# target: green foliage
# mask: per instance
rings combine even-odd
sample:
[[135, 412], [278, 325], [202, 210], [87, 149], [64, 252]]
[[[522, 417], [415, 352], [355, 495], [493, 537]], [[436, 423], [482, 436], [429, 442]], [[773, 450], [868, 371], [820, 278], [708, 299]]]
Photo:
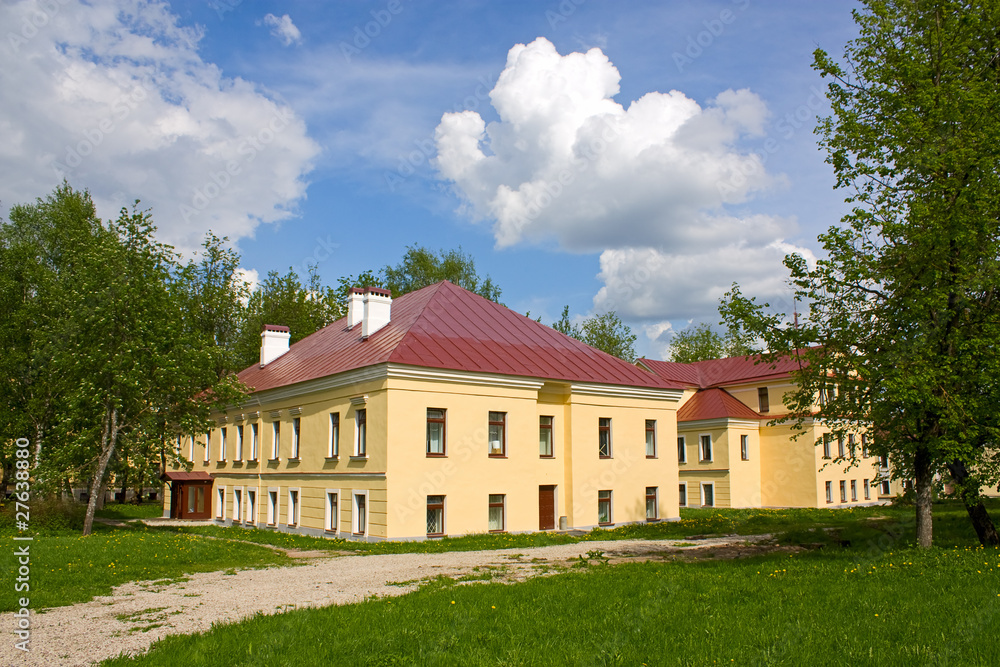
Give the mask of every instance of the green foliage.
[[445, 280], [492, 301], [499, 302], [501, 290], [488, 275], [484, 280], [479, 278], [473, 257], [462, 252], [461, 248], [446, 251], [442, 249], [435, 253], [421, 245], [407, 246], [407, 251], [400, 263], [395, 266], [386, 266], [383, 271], [385, 287], [391, 290], [393, 297], [399, 296]]
[[636, 358], [634, 346], [637, 337], [628, 325], [622, 321], [614, 311], [586, 318], [578, 325], [571, 322], [569, 316], [569, 305], [564, 307], [560, 320], [551, 325], [553, 329], [630, 363], [634, 362]]
[[[978, 505], [979, 486], [996, 486], [1000, 475], [995, 449], [1000, 433], [994, 414], [1000, 394], [1000, 355], [995, 344], [1000, 332], [1000, 169], [1000, 63], [999, 4], [942, 1], [914, 3], [898, 0], [867, 0], [855, 15], [861, 35], [847, 45], [844, 67], [817, 49], [814, 67], [831, 82], [827, 91], [834, 115], [821, 121], [818, 130], [839, 187], [848, 189], [853, 211], [819, 238], [826, 255], [812, 267], [799, 255], [785, 258], [797, 296], [810, 310], [797, 328], [790, 325], [788, 316], [744, 296], [735, 284], [721, 308], [727, 322], [744, 324], [776, 354], [797, 354], [806, 362], [791, 402], [795, 419], [809, 418], [816, 410], [817, 395], [824, 394], [817, 415], [833, 426], [836, 434], [868, 426], [874, 453], [890, 455], [895, 477], [915, 478], [922, 545], [930, 545], [930, 501], [934, 474], [952, 475], [971, 510]], [[975, 519], [983, 541], [1000, 542], [987, 516]]]
[[751, 336], [738, 327], [730, 326], [724, 336], [718, 333], [707, 322], [696, 325], [692, 325], [674, 334], [671, 340], [671, 352], [669, 361], [681, 363], [692, 363], [698, 361], [755, 354], [761, 351], [755, 346]]

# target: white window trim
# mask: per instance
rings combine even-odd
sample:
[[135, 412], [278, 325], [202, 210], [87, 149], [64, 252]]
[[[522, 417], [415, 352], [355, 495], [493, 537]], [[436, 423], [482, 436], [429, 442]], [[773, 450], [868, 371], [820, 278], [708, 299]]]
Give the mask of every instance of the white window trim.
[[218, 462], [222, 463], [226, 462], [226, 453], [227, 437], [228, 427], [220, 427], [220, 446]]
[[259, 423], [255, 422], [250, 424], [251, 430], [251, 436], [250, 461], [256, 462], [258, 459], [259, 433]]
[[206, 433], [206, 440], [204, 454], [204, 462], [206, 463], [210, 462], [211, 442], [211, 430]]
[[219, 486], [217, 489], [216, 500], [217, 504], [215, 518], [219, 520], [224, 520], [226, 515], [226, 486]]
[[[700, 482], [701, 499], [700, 497], [702, 507], [715, 507], [717, 506], [715, 494], [715, 482]], [[705, 505], [705, 489], [710, 486], [712, 490], [712, 497], [713, 501], [712, 505]]]
[[[367, 408], [360, 408], [355, 410], [355, 424], [353, 450], [352, 458], [366, 459], [368, 458], [367, 449], [367, 435], [368, 431]], [[359, 420], [359, 414], [362, 410], [365, 412], [365, 452], [360, 454], [361, 430]]]
[[[277, 526], [278, 519], [280, 516], [280, 487], [268, 487], [267, 492], [267, 526]], [[272, 504], [272, 498], [273, 497], [274, 501]], [[272, 491], [274, 495], [272, 497]]]
[[290, 457], [292, 459], [298, 459], [300, 454], [301, 417], [295, 416], [292, 419], [291, 427], [292, 431], [291, 435], [292, 439]]
[[825, 483], [825, 491], [826, 501], [829, 505], [833, 503], [833, 494], [832, 481], [828, 480]]
[[243, 486], [233, 487], [233, 498], [232, 519], [233, 523], [242, 523], [246, 495], [245, 489]]
[[[338, 535], [340, 528], [340, 515], [342, 508], [342, 495], [340, 489], [332, 489], [326, 488], [324, 494], [325, 511], [324, 522], [324, 530]], [[335, 494], [337, 499], [337, 511], [333, 514], [330, 499], [331, 494]]]
[[746, 461], [750, 461], [750, 442], [748, 434], [740, 434], [740, 450], [741, 460]]
[[195, 438], [192, 434], [189, 439], [189, 455], [188, 459], [193, 462], [195, 459]]
[[[684, 497], [685, 501], [682, 505], [679, 501], [678, 505], [680, 507], [687, 507], [690, 505], [689, 500], [689, 486], [688, 482], [679, 482], [679, 486], [684, 486]], [[679, 495], [677, 499], [679, 500]]]
[[271, 460], [280, 460], [280, 438], [281, 424], [280, 420], [275, 420], [271, 422], [272, 426], [272, 453]]
[[[698, 445], [699, 449], [698, 454], [699, 458], [699, 462], [704, 462], [709, 463], [714, 462], [714, 440], [711, 433], [704, 433], [699, 435]], [[709, 458], [704, 458], [704, 448], [701, 439], [707, 436], [709, 438], [710, 456]]]
[[[351, 519], [352, 523], [351, 530], [352, 534], [368, 536], [370, 523], [371, 507], [369, 500], [369, 490], [362, 490], [360, 491], [352, 491], [351, 500]], [[357, 507], [356, 498], [362, 495], [365, 499], [365, 523], [363, 530], [359, 530], [360, 526], [358, 524]]]
[[236, 435], [235, 458], [234, 460], [239, 462], [243, 460], [243, 445], [244, 425], [238, 424], [236, 427]]
[[[300, 487], [290, 487], [287, 491], [287, 511], [292, 512], [293, 516], [286, 516], [286, 525], [290, 527], [295, 527], [299, 525], [301, 512], [302, 493]], [[295, 495], [295, 502], [293, 506], [292, 500], [293, 492]]]
[[[339, 450], [340, 430], [342, 426], [339, 418], [340, 412], [330, 412], [328, 415], [328, 437], [327, 458], [339, 458]], [[334, 427], [333, 418], [335, 414], [337, 418], [336, 430]]]
[[686, 446], [686, 436], [680, 435], [678, 437], [679, 442], [678, 443], [679, 448], [678, 449], [679, 454], [683, 452], [683, 458], [678, 457], [678, 463], [687, 463], [688, 461]]
[[256, 526], [257, 522], [257, 510], [258, 494], [256, 488], [246, 488], [244, 501], [245, 507], [245, 517], [244, 522], [252, 526]]

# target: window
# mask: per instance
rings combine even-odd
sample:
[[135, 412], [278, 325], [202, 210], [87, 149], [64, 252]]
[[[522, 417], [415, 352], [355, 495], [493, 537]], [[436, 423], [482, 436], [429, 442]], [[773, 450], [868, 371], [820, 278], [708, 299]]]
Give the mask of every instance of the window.
[[843, 502], [847, 502], [847, 498], [846, 481], [842, 480], [839, 482], [840, 496], [840, 500], [843, 504]]
[[506, 456], [506, 446], [505, 435], [506, 413], [500, 412], [489, 412], [488, 435], [488, 440], [489, 456], [493, 456], [502, 457]]
[[712, 439], [711, 435], [703, 434], [705, 435], [700, 435], [700, 460], [703, 462], [709, 462], [713, 460], [712, 443]]
[[271, 526], [276, 525], [279, 508], [278, 489], [273, 489], [268, 491], [268, 501], [267, 524]]
[[505, 495], [501, 494], [489, 494], [489, 503], [488, 528], [490, 532], [499, 532], [505, 530]]
[[367, 492], [354, 492], [354, 510], [352, 518], [352, 533], [355, 535], [365, 535], [367, 532]]
[[881, 492], [880, 490], [881, 495], [886, 495], [886, 496], [890, 494], [890, 484], [888, 480], [886, 480], [881, 482]]
[[869, 501], [870, 497], [870, 480], [866, 478], [863, 481], [863, 485], [864, 499]]
[[825, 485], [826, 503], [833, 503], [832, 488], [832, 481], [826, 481]]
[[444, 534], [444, 495], [435, 495], [433, 496], [427, 496], [427, 534], [429, 537], [434, 536], [440, 536]]
[[612, 453], [611, 430], [611, 418], [599, 418], [599, 454], [600, 458], [610, 458]]
[[646, 521], [653, 521], [658, 519], [658, 504], [657, 499], [658, 491], [658, 487], [646, 487], [645, 492], [646, 516]]
[[445, 446], [446, 442], [445, 437], [445, 410], [441, 409], [427, 409], [426, 440], [426, 452], [427, 456], [442, 456], [446, 455]]
[[244, 425], [237, 425], [236, 430], [235, 461], [242, 461], [243, 457], [243, 443]]
[[758, 391], [759, 413], [765, 413], [769, 411], [769, 396], [767, 387], [758, 387]]
[[854, 458], [856, 450], [856, 443], [855, 436], [852, 432], [852, 434], [848, 434], [848, 452], [851, 458]]
[[612, 490], [600, 490], [598, 493], [598, 523], [601, 525], [608, 525], [612, 523]]
[[210, 461], [211, 453], [210, 455], [211, 447], [211, 431], [205, 433], [205, 439], [204, 462], [206, 463]]
[[714, 483], [701, 483], [702, 499], [702, 505], [705, 507], [714, 507]]
[[862, 434], [861, 437], [862, 457], [866, 458], [870, 456], [870, 453], [868, 441], [867, 434]]
[[656, 421], [647, 419], [645, 423], [646, 458], [657, 458], [656, 440]]
[[741, 459], [745, 461], [749, 459], [749, 436], [745, 434], [740, 436]]
[[300, 437], [300, 417], [294, 417], [292, 423], [292, 440], [290, 458], [295, 459], [299, 459]]
[[216, 517], [218, 519], [225, 519], [225, 514], [226, 491], [225, 487], [218, 487], [217, 492]]
[[838, 458], [845, 458], [845, 446], [843, 434], [838, 437]]
[[245, 519], [246, 523], [252, 525], [256, 525], [256, 491], [248, 489], [247, 492], [246, 514]]
[[851, 500], [853, 502], [857, 502], [858, 498], [857, 493], [857, 487], [856, 480], [850, 480]]
[[226, 462], [227, 427], [222, 427], [220, 430], [221, 435], [219, 457], [218, 462]]
[[827, 459], [831, 458], [830, 453], [830, 443], [831, 437], [829, 433], [822, 435], [823, 449], [823, 458]]
[[189, 440], [189, 455], [188, 459], [193, 462], [195, 457], [194, 453], [195, 447], [195, 439], [192, 435]]
[[888, 456], [879, 456], [879, 464], [880, 468], [884, 471], [888, 470]]
[[328, 451], [327, 458], [335, 458], [339, 457], [340, 423], [340, 417], [339, 413], [330, 413], [329, 418], [329, 426]]
[[238, 523], [242, 521], [243, 515], [242, 499], [243, 493], [242, 489], [234, 489], [234, 500], [232, 516], [232, 520], [234, 523]]
[[272, 453], [271, 460], [279, 460], [280, 448], [280, 422], [274, 421], [272, 424]]
[[539, 423], [539, 456], [545, 458], [550, 458], [554, 456], [553, 449], [553, 435], [552, 431], [553, 425], [553, 417], [549, 416], [541, 416]]
[[355, 451], [354, 455], [357, 457], [367, 457], [366, 434], [366, 409], [358, 409], [356, 412], [356, 430]]
[[339, 509], [338, 501], [339, 499], [339, 491], [326, 491], [326, 507], [325, 530], [336, 533], [338, 529]]
[[299, 504], [299, 491], [296, 489], [289, 489], [288, 494], [288, 505], [287, 526], [295, 526], [298, 524]]
[[679, 483], [679, 506], [683, 507], [687, 507], [687, 483]]
[[258, 457], [259, 429], [259, 424], [253, 423], [251, 427], [250, 461], [257, 461]]
[[677, 438], [678, 458], [678, 463], [687, 463], [686, 448], [686, 440], [684, 436], [680, 436]]

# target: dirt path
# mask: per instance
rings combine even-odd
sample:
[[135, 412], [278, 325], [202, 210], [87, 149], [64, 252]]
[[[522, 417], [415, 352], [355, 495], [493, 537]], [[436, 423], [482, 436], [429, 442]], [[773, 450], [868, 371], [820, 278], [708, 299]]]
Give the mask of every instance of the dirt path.
[[[303, 607], [315, 607], [356, 602], [371, 596], [396, 596], [415, 590], [422, 579], [444, 575], [456, 578], [491, 567], [494, 579], [513, 581], [560, 572], [570, 561], [597, 550], [613, 563], [626, 561], [709, 556], [728, 558], [759, 553], [764, 547], [747, 544], [765, 540], [769, 536], [738, 537], [689, 540], [584, 542], [546, 547], [468, 552], [328, 557], [325, 552], [301, 552], [290, 555], [312, 560], [301, 566], [193, 574], [185, 581], [159, 585], [138, 581], [116, 587], [111, 595], [33, 615], [30, 654], [15, 650], [11, 633], [0, 647], [0, 665], [31, 665], [64, 666], [86, 665], [123, 653], [144, 653], [154, 641], [172, 634], [186, 634], [209, 630], [214, 622], [233, 622], [259, 613], [276, 613]], [[13, 627], [12, 613], [4, 613], [4, 628]]]

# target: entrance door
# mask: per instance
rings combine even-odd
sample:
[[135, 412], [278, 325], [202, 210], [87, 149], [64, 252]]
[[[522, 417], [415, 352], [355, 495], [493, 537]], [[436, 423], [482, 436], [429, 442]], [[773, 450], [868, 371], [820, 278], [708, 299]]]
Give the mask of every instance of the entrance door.
[[555, 528], [556, 489], [554, 485], [543, 485], [539, 487], [539, 530], [547, 530]]
[[210, 519], [211, 509], [209, 495], [212, 484], [207, 482], [174, 482], [172, 491], [172, 518], [187, 519]]

